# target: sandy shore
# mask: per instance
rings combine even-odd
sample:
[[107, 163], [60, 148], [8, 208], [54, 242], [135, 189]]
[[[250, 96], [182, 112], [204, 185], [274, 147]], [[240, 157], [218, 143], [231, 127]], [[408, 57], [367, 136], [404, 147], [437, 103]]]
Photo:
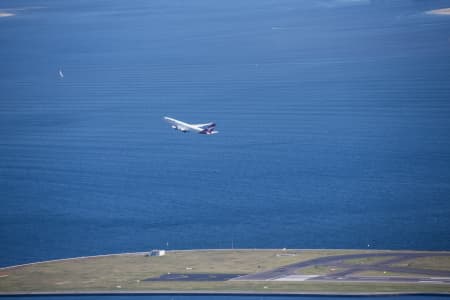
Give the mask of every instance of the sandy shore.
[[15, 15], [11, 13], [1, 12], [0, 13], [0, 17], [8, 17], [13, 16]]
[[427, 12], [427, 14], [442, 15], [450, 15], [450, 8], [444, 8], [442, 9], [432, 10]]

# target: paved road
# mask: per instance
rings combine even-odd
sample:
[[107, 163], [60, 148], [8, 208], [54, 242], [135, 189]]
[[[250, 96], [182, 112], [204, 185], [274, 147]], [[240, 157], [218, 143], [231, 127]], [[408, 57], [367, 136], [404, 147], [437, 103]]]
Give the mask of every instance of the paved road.
[[337, 282], [335, 281], [356, 282], [395, 282], [418, 283], [445, 283], [450, 284], [450, 277], [405, 277], [397, 276], [393, 277], [387, 276], [375, 276], [377, 277], [370, 276], [359, 276], [339, 277], [337, 278], [333, 277], [329, 278], [325, 277], [318, 277], [309, 279], [309, 280], [322, 281], [330, 281]]
[[[347, 268], [346, 270], [323, 276], [314, 277], [308, 280], [330, 280], [367, 281], [403, 281], [427, 281], [435, 281], [430, 277], [448, 277], [448, 279], [436, 279], [436, 281], [450, 282], [450, 271], [427, 270], [403, 267], [392, 267], [389, 265], [406, 260], [423, 257], [438, 256], [450, 256], [446, 253], [419, 253], [397, 252], [393, 253], [387, 252], [383, 253], [358, 254], [338, 255], [318, 258], [281, 267], [272, 270], [246, 275], [231, 279], [232, 280], [252, 280], [257, 281], [274, 280], [296, 274], [299, 269], [314, 266], [339, 266]], [[398, 273], [421, 274], [421, 276], [413, 277], [390, 277], [386, 276], [377, 278], [365, 276], [349, 276], [350, 274], [367, 270], [385, 271]], [[383, 261], [371, 264], [346, 264], [342, 261], [352, 259], [372, 258], [373, 257], [394, 257]]]
[[224, 274], [206, 273], [184, 274], [173, 273], [171, 274], [167, 274], [152, 278], [146, 279], [142, 281], [225, 281], [230, 279], [234, 277], [240, 276], [243, 274]]

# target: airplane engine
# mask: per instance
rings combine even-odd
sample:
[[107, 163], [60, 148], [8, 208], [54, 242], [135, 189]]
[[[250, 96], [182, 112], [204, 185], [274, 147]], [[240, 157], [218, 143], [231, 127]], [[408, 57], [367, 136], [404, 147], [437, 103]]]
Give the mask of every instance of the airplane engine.
[[175, 125], [172, 125], [171, 127], [176, 130], [183, 131], [181, 132], [186, 133], [188, 130], [184, 128], [181, 128]]

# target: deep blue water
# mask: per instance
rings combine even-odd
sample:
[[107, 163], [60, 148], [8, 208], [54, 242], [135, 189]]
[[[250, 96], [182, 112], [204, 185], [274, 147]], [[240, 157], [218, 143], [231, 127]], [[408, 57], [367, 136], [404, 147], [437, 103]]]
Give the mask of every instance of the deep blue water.
[[[171, 249], [212, 248], [254, 248], [365, 248], [450, 250], [450, 17], [424, 14], [428, 10], [450, 6], [450, 1], [317, 0], [179, 1], [90, 1], [2, 0], [0, 10], [17, 14], [0, 20], [0, 266], [57, 258], [167, 248]], [[166, 115], [194, 123], [216, 121], [220, 134], [211, 137], [173, 131], [161, 118]]]

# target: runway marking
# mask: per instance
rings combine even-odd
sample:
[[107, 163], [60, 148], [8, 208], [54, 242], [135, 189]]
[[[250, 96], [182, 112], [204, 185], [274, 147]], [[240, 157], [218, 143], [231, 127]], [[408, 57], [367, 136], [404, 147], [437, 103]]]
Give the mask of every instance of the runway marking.
[[319, 277], [319, 275], [291, 275], [287, 276], [275, 279], [272, 281], [305, 281], [312, 278]]

